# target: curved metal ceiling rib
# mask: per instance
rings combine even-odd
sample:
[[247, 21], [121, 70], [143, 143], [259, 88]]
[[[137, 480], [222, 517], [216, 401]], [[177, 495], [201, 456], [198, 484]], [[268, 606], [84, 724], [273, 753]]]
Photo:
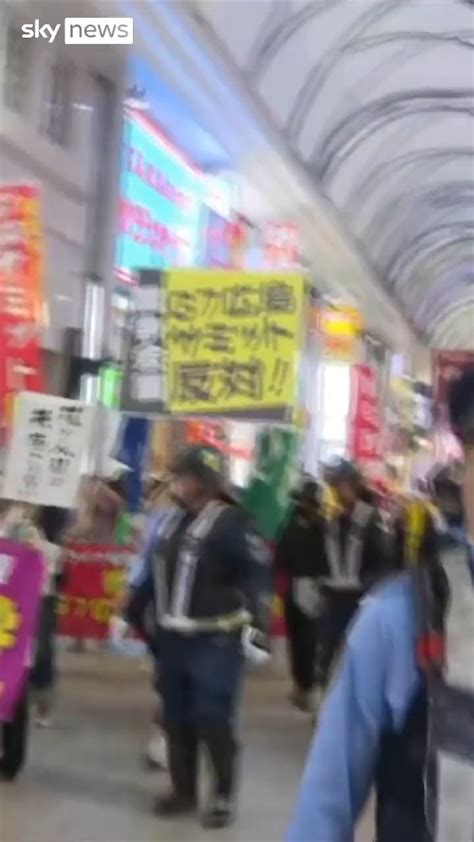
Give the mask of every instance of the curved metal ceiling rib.
[[429, 223], [431, 229], [436, 224], [449, 219], [454, 210], [467, 209], [467, 219], [472, 218], [471, 209], [474, 198], [474, 182], [465, 180], [429, 185], [422, 188], [416, 185], [398, 194], [391, 204], [385, 205], [375, 213], [363, 231], [363, 238], [378, 264], [381, 260], [390, 261], [390, 247], [396, 251], [407, 246], [407, 236], [412, 237], [418, 233], [418, 225]]
[[449, 45], [472, 50], [474, 46], [474, 31], [441, 33], [413, 32], [396, 31], [396, 32], [355, 39], [344, 44], [329, 54], [327, 64], [322, 73], [320, 65], [317, 65], [308, 77], [302, 90], [301, 97], [297, 102], [288, 122], [288, 133], [291, 138], [297, 138], [303, 127], [309, 105], [314, 102], [322, 89], [322, 85], [329, 81], [330, 75], [340, 61], [349, 56], [385, 46], [396, 44], [416, 44], [417, 52], [421, 49], [428, 50], [440, 45]]
[[[266, 24], [262, 27], [261, 38], [254, 43], [248, 63], [248, 75], [256, 79], [264, 73], [265, 69], [274, 57], [293, 36], [324, 12], [334, 9], [337, 4], [341, 5], [345, 0], [319, 0], [319, 2], [309, 2], [301, 8], [293, 12], [288, 7], [288, 3], [281, 2], [271, 7], [268, 13]], [[286, 11], [282, 18], [281, 13]]]
[[333, 177], [336, 169], [361, 144], [376, 131], [390, 123], [411, 116], [419, 117], [426, 114], [440, 114], [462, 113], [474, 116], [474, 91], [470, 88], [462, 90], [423, 89], [402, 92], [385, 96], [356, 109], [333, 128], [331, 132], [320, 142], [315, 147], [312, 157], [318, 178], [325, 184]]
[[329, 77], [347, 43], [351, 43], [357, 39], [373, 25], [384, 18], [399, 7], [398, 0], [386, 0], [373, 5], [350, 25], [320, 60], [311, 68], [306, 80], [296, 95], [293, 107], [288, 117], [286, 128], [287, 135], [291, 140], [295, 140], [301, 132], [308, 110], [313, 104]]
[[[472, 235], [460, 237], [441, 245], [424, 255], [412, 269], [410, 277], [402, 282], [398, 281], [392, 288], [399, 299], [405, 298], [409, 290], [410, 301], [414, 303], [419, 314], [420, 322], [428, 321], [441, 313], [446, 303], [442, 295], [448, 278], [449, 282], [449, 299], [453, 300], [453, 289], [461, 296], [467, 287], [473, 285], [474, 277], [470, 267], [474, 256]], [[430, 277], [432, 296], [427, 300], [425, 293], [425, 278]]]
[[446, 224], [440, 225], [416, 235], [407, 247], [398, 251], [391, 262], [385, 267], [388, 279], [397, 279], [401, 283], [410, 279], [410, 275], [416, 268], [417, 264], [430, 254], [435, 253], [437, 249], [443, 248], [454, 243], [469, 242], [474, 249], [474, 221], [467, 221], [456, 224]]
[[434, 320], [430, 326], [428, 336], [433, 346], [438, 347], [449, 347], [472, 348], [472, 314], [474, 306], [474, 293], [469, 291], [463, 297], [458, 299], [448, 308]]
[[432, 176], [439, 173], [445, 166], [452, 164], [454, 159], [470, 161], [468, 165], [474, 170], [474, 146], [472, 147], [448, 147], [444, 149], [426, 149], [411, 151], [397, 157], [383, 161], [369, 169], [368, 173], [363, 173], [350, 192], [344, 204], [344, 211], [347, 215], [356, 210], [366, 202], [375, 202], [376, 208], [381, 206], [375, 201], [379, 198], [377, 194], [378, 190], [383, 189], [382, 206], [387, 200], [387, 192], [391, 177], [397, 176], [397, 186], [400, 187], [402, 177], [410, 168], [415, 167], [415, 173], [407, 173], [412, 183], [414, 174], [419, 178], [423, 178], [427, 175]]
[[[453, 306], [451, 284], [451, 278], [447, 270], [443, 282], [438, 285], [438, 293], [440, 300], [437, 307], [433, 307], [433, 302], [425, 302], [426, 313], [424, 315], [427, 324], [431, 331], [438, 320], [444, 321], [451, 310]], [[454, 310], [458, 312], [462, 320], [463, 315], [459, 310], [459, 302], [463, 300], [464, 296], [471, 294], [470, 286], [467, 282], [465, 288], [458, 298], [454, 301]]]
[[381, 281], [430, 341], [474, 346], [474, 295], [467, 285], [473, 282], [465, 266], [474, 248], [474, 80], [472, 54], [474, 47], [474, 3], [470, 0], [446, 0], [443, 4], [425, 0], [405, 4], [397, 0], [320, 0], [302, 3], [291, 0], [263, 0], [267, 8], [252, 21], [254, 3], [242, 3], [242, 21], [222, 13], [227, 0], [195, 0], [210, 27], [237, 64], [257, 105], [263, 106], [288, 149], [304, 167], [316, 189], [325, 194], [339, 212], [353, 238], [377, 270]]

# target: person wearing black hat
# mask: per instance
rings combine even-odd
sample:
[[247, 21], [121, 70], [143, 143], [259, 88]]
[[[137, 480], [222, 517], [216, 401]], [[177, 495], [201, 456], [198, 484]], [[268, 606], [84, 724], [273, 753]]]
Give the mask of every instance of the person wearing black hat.
[[324, 545], [324, 521], [320, 511], [320, 488], [314, 480], [307, 478], [294, 494], [294, 507], [287, 524], [276, 546], [275, 563], [277, 569], [284, 571], [288, 578], [288, 588], [285, 603], [285, 616], [288, 639], [289, 660], [293, 684], [291, 702], [303, 712], [312, 712], [311, 694], [316, 682], [316, 652], [318, 637], [319, 599], [318, 580], [328, 574]]
[[361, 472], [355, 464], [345, 459], [338, 459], [331, 464], [330, 482], [337, 501], [336, 513], [327, 519], [325, 531], [325, 551], [329, 574], [321, 583], [323, 606], [321, 621], [321, 658], [320, 669], [323, 682], [328, 680], [334, 659], [343, 641], [345, 633], [358, 607], [361, 598], [375, 581], [390, 570], [391, 555], [388, 551], [387, 540], [380, 516], [371, 494], [364, 484]]
[[168, 525], [157, 556], [153, 559], [157, 620], [160, 631], [160, 682], [167, 735], [172, 791], [158, 801], [157, 810], [161, 815], [170, 816], [195, 811], [197, 804], [197, 750], [203, 744], [211, 763], [213, 780], [211, 800], [201, 819], [207, 828], [225, 827], [232, 820], [237, 754], [236, 714], [243, 668], [243, 640], [258, 652], [265, 648], [271, 577], [269, 554], [265, 545], [242, 510], [235, 505], [224, 487], [220, 452], [208, 447], [191, 447], [177, 459], [173, 469], [174, 481], [173, 491], [183, 507]]

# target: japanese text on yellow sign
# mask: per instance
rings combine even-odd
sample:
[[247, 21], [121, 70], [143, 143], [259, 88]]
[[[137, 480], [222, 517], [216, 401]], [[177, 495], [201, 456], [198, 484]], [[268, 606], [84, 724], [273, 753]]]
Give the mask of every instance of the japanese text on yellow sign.
[[294, 274], [249, 273], [226, 271], [179, 270], [167, 273], [167, 308], [166, 346], [168, 354], [168, 401], [171, 412], [196, 413], [273, 409], [290, 406], [295, 402], [297, 355], [300, 345], [304, 282], [302, 276]]

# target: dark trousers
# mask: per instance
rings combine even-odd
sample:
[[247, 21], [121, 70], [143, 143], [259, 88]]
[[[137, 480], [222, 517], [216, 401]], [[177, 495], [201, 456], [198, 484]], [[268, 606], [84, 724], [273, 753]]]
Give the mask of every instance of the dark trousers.
[[23, 766], [26, 758], [26, 752], [28, 733], [28, 701], [26, 689], [16, 706], [13, 719], [9, 722], [0, 724], [0, 771], [6, 779], [11, 780], [16, 776]]
[[297, 688], [305, 692], [311, 691], [315, 683], [316, 653], [318, 634], [318, 621], [305, 615], [296, 605], [290, 595], [285, 602], [285, 614], [288, 637], [288, 646], [291, 674]]
[[243, 665], [240, 634], [200, 634], [188, 636], [166, 631], [160, 639], [160, 686], [163, 702], [165, 727], [168, 735], [170, 772], [176, 792], [189, 800], [196, 800], [196, 769], [198, 744], [205, 745], [213, 768], [216, 796], [228, 798], [233, 794], [237, 749], [236, 726], [236, 714], [240, 693]]
[[318, 671], [321, 683], [324, 687], [330, 681], [335, 662], [345, 642], [347, 630], [358, 609], [358, 600], [348, 601], [328, 598], [321, 620], [320, 629], [320, 642], [318, 660]]
[[55, 658], [56, 609], [56, 596], [45, 596], [42, 601], [36, 643], [36, 651], [31, 676], [31, 684], [37, 690], [51, 690], [55, 682], [56, 673]]

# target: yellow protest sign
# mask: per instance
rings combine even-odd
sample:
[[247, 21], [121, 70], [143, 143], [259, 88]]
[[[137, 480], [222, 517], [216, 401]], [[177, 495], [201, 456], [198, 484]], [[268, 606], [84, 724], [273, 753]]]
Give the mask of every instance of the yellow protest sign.
[[293, 406], [296, 396], [298, 353], [301, 345], [301, 331], [305, 281], [301, 275], [290, 273], [261, 273], [213, 270], [173, 270], [166, 273], [166, 318], [165, 345], [167, 357], [167, 401], [170, 412], [185, 414], [200, 413], [261, 412], [278, 410]]

